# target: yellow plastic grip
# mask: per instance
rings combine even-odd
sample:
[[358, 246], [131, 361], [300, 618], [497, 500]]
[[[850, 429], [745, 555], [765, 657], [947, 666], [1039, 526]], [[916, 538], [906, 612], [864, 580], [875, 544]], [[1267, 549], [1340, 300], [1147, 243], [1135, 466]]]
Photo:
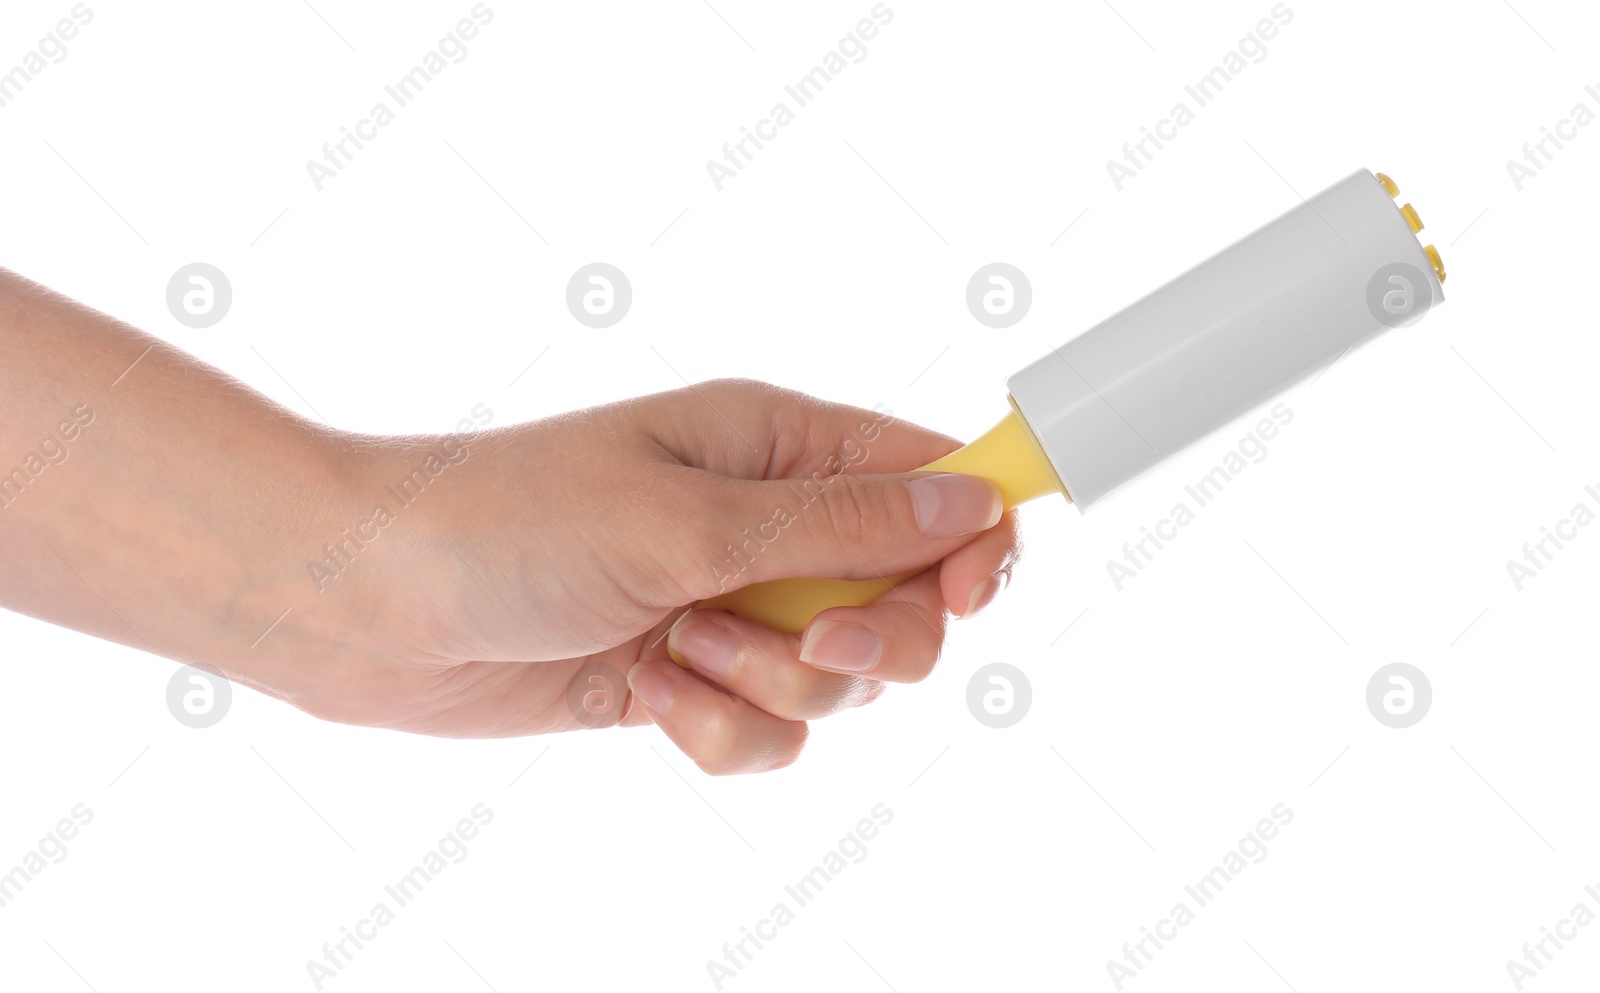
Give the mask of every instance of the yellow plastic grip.
[[[1007, 511], [1020, 503], [1051, 493], [1065, 493], [1051, 465], [1015, 406], [997, 425], [966, 446], [916, 470], [956, 472], [984, 477], [998, 485]], [[818, 612], [834, 606], [858, 606], [872, 603], [890, 588], [918, 573], [910, 572], [880, 579], [855, 581], [824, 579], [781, 579], [756, 584], [700, 602], [697, 607], [724, 610], [784, 632], [798, 635]]]

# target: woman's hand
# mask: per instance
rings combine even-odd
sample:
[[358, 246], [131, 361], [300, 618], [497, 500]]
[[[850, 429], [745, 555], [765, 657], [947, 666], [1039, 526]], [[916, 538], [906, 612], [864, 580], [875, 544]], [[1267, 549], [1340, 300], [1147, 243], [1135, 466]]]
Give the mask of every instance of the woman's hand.
[[[890, 683], [927, 677], [938, 657], [948, 615], [972, 613], [999, 592], [1019, 551], [1016, 527], [992, 484], [971, 476], [902, 473], [958, 447], [952, 439], [880, 415], [753, 382], [719, 381], [519, 426], [439, 438], [365, 441], [355, 448], [345, 493], [349, 519], [373, 520], [381, 506], [392, 517], [358, 553], [323, 563], [317, 574], [342, 629], [317, 636], [344, 647], [284, 694], [315, 715], [453, 737], [513, 735], [653, 721], [708, 772], [739, 772], [781, 767], [800, 752], [809, 719], [871, 701]], [[815, 619], [801, 637], [782, 634], [719, 611], [685, 611], [697, 601], [756, 582], [784, 577], [875, 578], [937, 563], [870, 606], [833, 608]], [[293, 614], [272, 637], [298, 641]], [[667, 658], [669, 645], [689, 663], [688, 671]]]
[[[486, 429], [484, 408], [448, 436], [396, 438], [352, 435], [307, 422], [179, 350], [0, 269], [0, 457], [21, 460], [0, 479], [0, 605], [226, 675], [326, 719], [451, 737], [507, 736], [653, 721], [710, 773], [776, 769], [797, 757], [810, 719], [873, 700], [887, 683], [922, 680], [936, 663], [949, 613], [970, 614], [996, 595], [1018, 554], [1016, 525], [992, 484], [972, 476], [904, 472], [957, 448], [955, 440], [878, 414], [747, 381], [719, 381], [521, 425]], [[931, 566], [870, 605], [825, 610], [796, 638], [719, 611], [689, 611], [697, 601], [759, 581], [793, 577], [869, 579]], [[669, 661], [669, 645], [691, 668]]]

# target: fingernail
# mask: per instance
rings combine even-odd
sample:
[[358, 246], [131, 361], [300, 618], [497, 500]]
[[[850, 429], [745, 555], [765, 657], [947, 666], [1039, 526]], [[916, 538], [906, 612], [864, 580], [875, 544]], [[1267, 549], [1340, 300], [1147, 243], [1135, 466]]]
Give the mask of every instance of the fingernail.
[[732, 631], [697, 611], [691, 611], [669, 631], [668, 646], [691, 663], [695, 668], [715, 677], [725, 677], [732, 672], [737, 652], [737, 641]]
[[674, 698], [676, 685], [673, 676], [666, 672], [660, 663], [640, 662], [629, 671], [627, 678], [629, 686], [635, 696], [653, 711], [663, 714], [670, 710]]
[[970, 617], [980, 610], [1001, 592], [1009, 582], [1010, 574], [1006, 571], [1002, 571], [993, 575], [976, 586], [971, 593], [967, 606], [960, 616], [964, 618]]
[[808, 664], [840, 672], [864, 672], [873, 669], [879, 662], [882, 648], [881, 640], [876, 632], [860, 626], [824, 620], [815, 620], [808, 627], [799, 651], [799, 659]]
[[955, 473], [940, 473], [915, 477], [907, 483], [918, 525], [923, 533], [931, 537], [944, 537], [975, 533], [990, 528], [998, 522], [1003, 511], [1000, 493], [994, 484], [980, 477]]

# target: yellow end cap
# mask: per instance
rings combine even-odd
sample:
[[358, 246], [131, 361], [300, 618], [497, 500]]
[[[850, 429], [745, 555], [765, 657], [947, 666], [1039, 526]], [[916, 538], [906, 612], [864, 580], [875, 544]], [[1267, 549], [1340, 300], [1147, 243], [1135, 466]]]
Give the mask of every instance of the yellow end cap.
[[1444, 282], [1446, 278], [1446, 271], [1440, 255], [1435, 246], [1431, 244], [1424, 246], [1424, 250], [1430, 261], [1440, 283]]
[[1419, 232], [1423, 229], [1424, 225], [1412, 204], [1406, 203], [1400, 207], [1401, 214], [1405, 218], [1413, 232]]
[[1389, 176], [1381, 172], [1377, 172], [1375, 177], [1391, 197], [1397, 197], [1400, 191], [1397, 185]]

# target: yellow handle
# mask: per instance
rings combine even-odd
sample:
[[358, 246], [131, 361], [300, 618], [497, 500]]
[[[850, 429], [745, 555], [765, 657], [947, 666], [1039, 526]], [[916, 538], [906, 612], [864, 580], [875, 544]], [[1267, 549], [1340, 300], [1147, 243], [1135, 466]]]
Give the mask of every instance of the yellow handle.
[[[1000, 488], [1006, 510], [1037, 497], [1065, 491], [1041, 448], [1019, 413], [1014, 408], [1002, 421], [970, 444], [922, 467], [919, 471], [945, 471], [976, 475], [989, 479]], [[854, 581], [823, 579], [781, 579], [753, 585], [700, 602], [699, 607], [720, 609], [788, 633], [799, 634], [815, 614], [834, 606], [862, 606], [873, 602], [890, 588], [918, 573], [911, 572], [881, 579]]]

